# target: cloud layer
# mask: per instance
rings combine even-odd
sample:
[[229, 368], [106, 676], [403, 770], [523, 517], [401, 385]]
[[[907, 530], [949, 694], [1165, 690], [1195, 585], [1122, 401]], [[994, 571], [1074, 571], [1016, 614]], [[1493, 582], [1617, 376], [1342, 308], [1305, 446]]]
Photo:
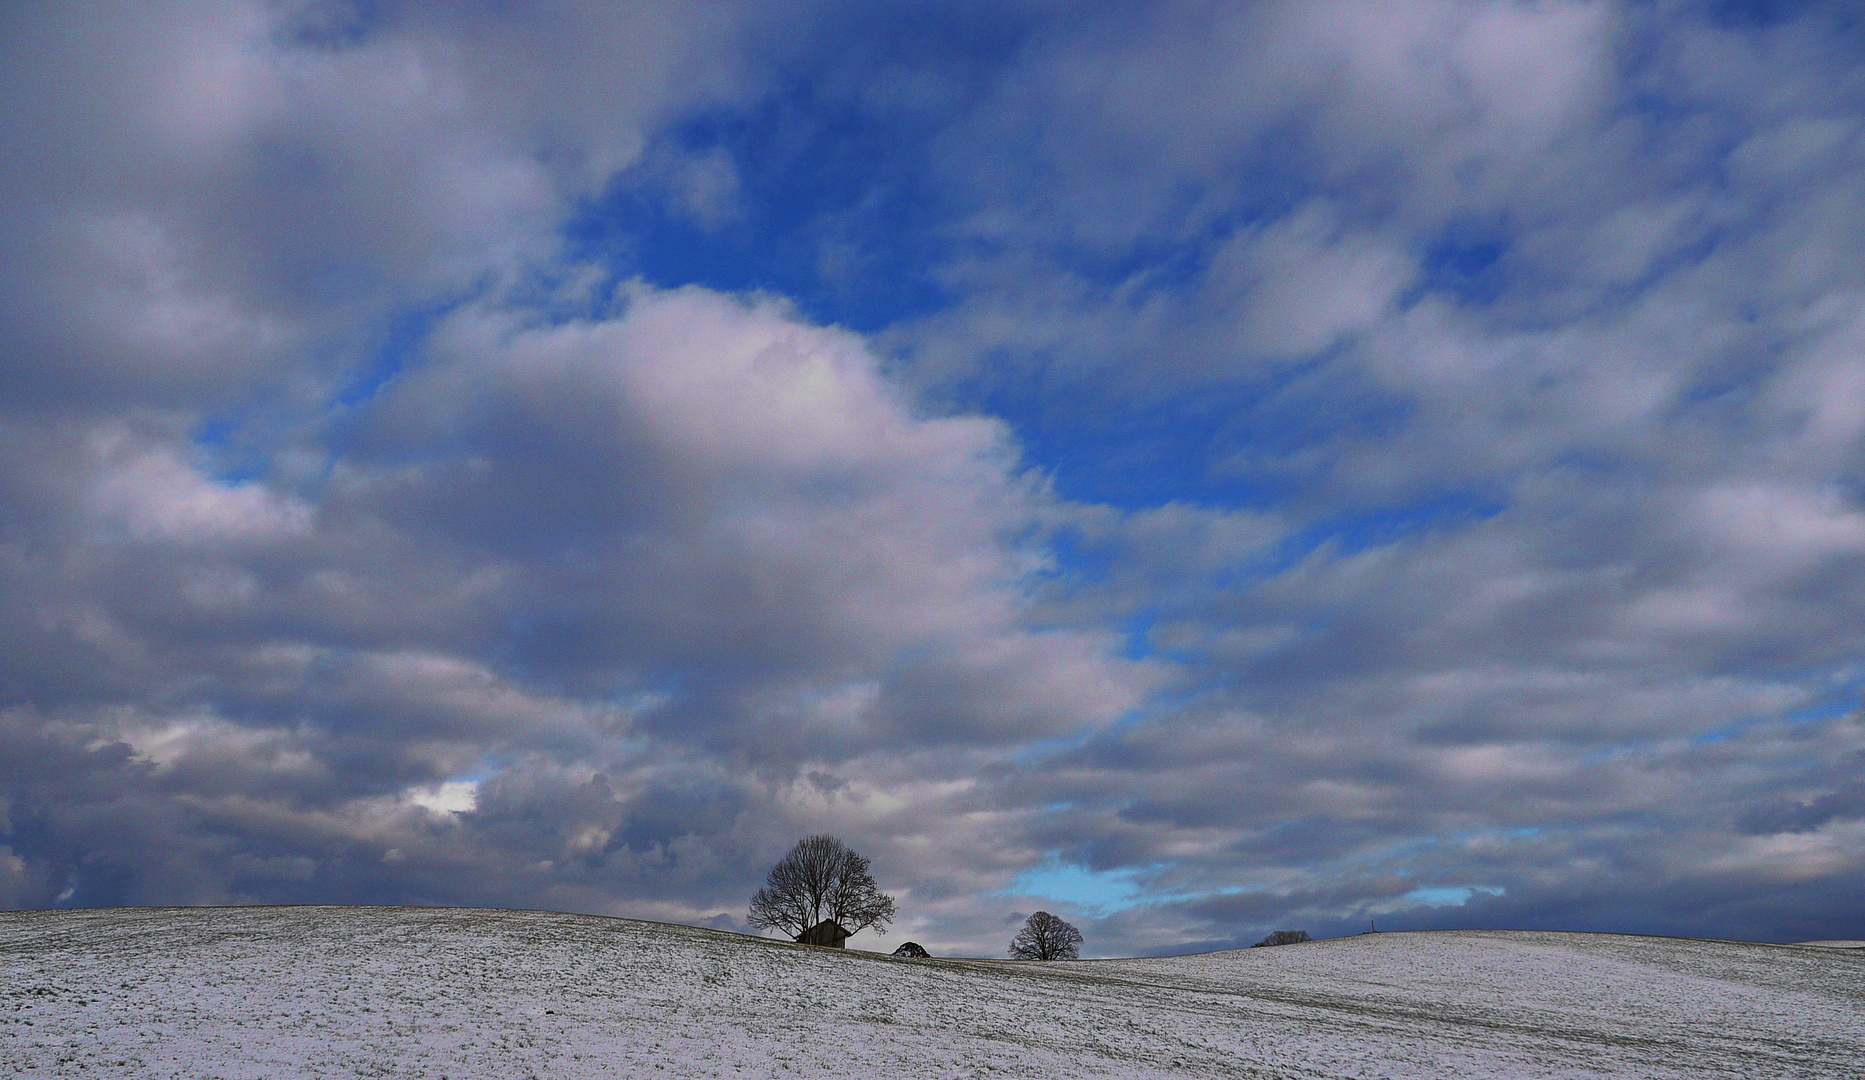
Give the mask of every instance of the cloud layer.
[[1275, 927], [1528, 926], [1790, 939], [1865, 937], [1854, 899], [1865, 882], [1864, 622], [1865, 280], [1860, 35], [1842, 8], [1811, 4], [1753, 19], [1713, 5], [1421, 1], [1394, 5], [1013, 7], [994, 15], [831, 5], [561, 5], [530, 14], [471, 6], [182, 3], [101, 13], [16, 5], [2, 28], [0, 341], [0, 905], [411, 901], [551, 907], [736, 926], [765, 868], [799, 835], [830, 830], [873, 859], [910, 935], [940, 951], [998, 952], [1029, 910], [1063, 910], [1101, 955], [1250, 943]]

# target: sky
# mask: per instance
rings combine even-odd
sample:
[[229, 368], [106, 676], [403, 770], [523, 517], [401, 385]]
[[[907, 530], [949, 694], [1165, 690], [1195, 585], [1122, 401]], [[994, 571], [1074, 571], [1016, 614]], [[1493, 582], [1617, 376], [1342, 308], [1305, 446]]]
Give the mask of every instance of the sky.
[[0, 786], [0, 908], [295, 902], [535, 907], [745, 929], [746, 900], [795, 839], [829, 831], [867, 857], [901, 914], [854, 946], [998, 956], [1030, 911], [1053, 910], [1084, 930], [1084, 955], [1168, 954], [1247, 945], [1275, 929], [1537, 928], [1791, 941], [1865, 936], [1865, 28], [1851, 4], [1577, 0], [1027, 3], [757, 2], [21, 2], [0, 8]]

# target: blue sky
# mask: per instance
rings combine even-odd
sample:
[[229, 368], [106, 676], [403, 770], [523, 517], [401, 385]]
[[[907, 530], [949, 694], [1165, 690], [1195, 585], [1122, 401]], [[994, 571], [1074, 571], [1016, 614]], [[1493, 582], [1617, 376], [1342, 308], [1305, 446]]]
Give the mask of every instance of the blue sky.
[[1248, 945], [1271, 930], [1512, 926], [1790, 940], [1865, 936], [1855, 898], [1865, 884], [1865, 620], [1865, 270], [1865, 39], [1846, 5], [1578, 0], [1401, 0], [1388, 4], [433, 4], [195, 0], [140, 5], [12, 5], [1, 19], [5, 265], [0, 290], [0, 906], [277, 902], [493, 904], [623, 914], [737, 928], [765, 869], [800, 835], [832, 831], [871, 858], [911, 937], [941, 952], [998, 953], [1030, 910], [1063, 912], [1101, 956]]

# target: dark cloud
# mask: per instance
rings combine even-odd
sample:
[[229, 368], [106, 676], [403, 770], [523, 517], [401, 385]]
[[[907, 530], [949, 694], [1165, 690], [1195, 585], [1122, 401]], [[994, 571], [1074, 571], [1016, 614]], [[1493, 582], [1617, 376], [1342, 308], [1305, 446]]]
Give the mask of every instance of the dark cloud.
[[1783, 801], [1758, 807], [1744, 814], [1739, 820], [1740, 828], [1753, 835], [1767, 835], [1814, 832], [1830, 822], [1865, 818], [1865, 785], [1851, 783], [1803, 801]]

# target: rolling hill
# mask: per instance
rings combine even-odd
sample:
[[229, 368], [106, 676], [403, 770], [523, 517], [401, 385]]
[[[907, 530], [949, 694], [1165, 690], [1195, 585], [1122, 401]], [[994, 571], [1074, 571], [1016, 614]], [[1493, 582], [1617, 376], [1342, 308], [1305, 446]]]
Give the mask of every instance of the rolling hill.
[[0, 1074], [12, 1076], [313, 1077], [1007, 1077], [1857, 1077], [1865, 1054], [1865, 951], [1613, 935], [1480, 931], [1385, 934], [1186, 957], [1037, 964], [975, 959], [900, 961], [874, 954], [818, 949], [684, 926], [542, 912], [463, 909], [292, 907], [0, 912]]

